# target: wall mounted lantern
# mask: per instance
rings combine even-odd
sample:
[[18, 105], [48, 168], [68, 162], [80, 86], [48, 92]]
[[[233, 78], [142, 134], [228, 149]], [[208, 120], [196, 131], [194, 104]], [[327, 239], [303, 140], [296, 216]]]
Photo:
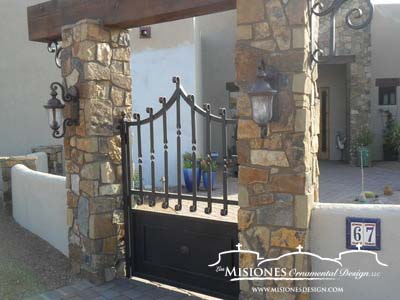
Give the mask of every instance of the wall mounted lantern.
[[[79, 91], [75, 86], [70, 88], [66, 91], [62, 84], [57, 82], [53, 82], [50, 86], [51, 90], [51, 97], [48, 101], [44, 108], [48, 111], [49, 121], [50, 128], [53, 130], [52, 136], [55, 138], [61, 138], [65, 136], [67, 126], [79, 125]], [[57, 97], [58, 95], [57, 90], [60, 89], [61, 93], [62, 101], [71, 105], [71, 117], [64, 120], [63, 113], [65, 106]]]
[[261, 135], [264, 139], [268, 134], [269, 128], [269, 124], [273, 118], [273, 110], [274, 100], [278, 92], [276, 89], [272, 88], [271, 84], [279, 78], [279, 74], [275, 70], [270, 67], [266, 69], [264, 61], [263, 60], [258, 68], [257, 79], [251, 86], [248, 93], [251, 102], [252, 112], [252, 119], [262, 128]]

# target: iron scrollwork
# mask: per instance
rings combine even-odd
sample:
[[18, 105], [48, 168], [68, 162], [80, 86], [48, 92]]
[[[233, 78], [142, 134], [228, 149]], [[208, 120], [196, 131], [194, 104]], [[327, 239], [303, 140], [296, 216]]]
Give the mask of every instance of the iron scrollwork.
[[[57, 82], [53, 82], [50, 86], [51, 90], [51, 95], [55, 97], [58, 95], [57, 90], [60, 89], [61, 93], [61, 98], [64, 103], [71, 103], [72, 107], [71, 111], [72, 117], [64, 119], [62, 125], [57, 124], [56, 126], [52, 128], [53, 130], [52, 136], [57, 139], [63, 138], [66, 132], [66, 127], [69, 126], [79, 125], [79, 94], [78, 90], [75, 86], [70, 88], [66, 91], [63, 85]], [[60, 131], [61, 127], [62, 127], [62, 131]]]
[[52, 41], [54, 42], [50, 42], [47, 47], [48, 52], [55, 55], [55, 63], [57, 67], [61, 69], [61, 55], [62, 49], [61, 45], [56, 41]]
[[[332, 57], [336, 56], [336, 18], [337, 14], [342, 7], [349, 0], [333, 0], [327, 8], [325, 6], [322, 0], [310, 0], [309, 4], [311, 23], [311, 58], [313, 62], [320, 63], [318, 56], [324, 54], [323, 50], [315, 46], [315, 42], [313, 34], [313, 14], [317, 17], [322, 17], [330, 15], [330, 31], [329, 52], [328, 57]], [[374, 13], [374, 8], [370, 0], [364, 0], [367, 7], [367, 13], [365, 8], [360, 7], [352, 8], [345, 14], [345, 22], [348, 27], [354, 30], [361, 30], [371, 24]], [[357, 19], [362, 21], [357, 23]]]

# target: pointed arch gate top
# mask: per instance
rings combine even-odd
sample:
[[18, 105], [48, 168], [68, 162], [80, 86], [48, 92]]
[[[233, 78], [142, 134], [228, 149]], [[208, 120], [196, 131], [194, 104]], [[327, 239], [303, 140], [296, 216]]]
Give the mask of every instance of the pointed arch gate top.
[[[162, 107], [157, 113], [151, 106], [146, 109], [148, 117], [143, 119], [141, 115], [137, 113], [133, 114], [134, 121], [129, 121], [125, 119], [121, 121], [121, 139], [124, 146], [123, 174], [127, 176], [124, 180], [125, 187], [124, 192], [129, 202], [133, 195], [136, 199], [136, 205], [143, 205], [147, 197], [149, 207], [155, 207], [157, 197], [163, 199], [162, 208], [167, 210], [170, 206], [170, 199], [177, 199], [177, 204], [173, 207], [177, 211], [182, 210], [182, 200], [191, 200], [190, 212], [197, 212], [197, 202], [206, 202], [207, 206], [204, 210], [204, 214], [211, 214], [213, 209], [213, 203], [224, 205], [220, 212], [221, 216], [226, 216], [228, 212], [228, 205], [238, 205], [237, 200], [228, 199], [228, 161], [227, 138], [227, 128], [231, 125], [236, 125], [237, 120], [228, 118], [227, 117], [225, 108], [219, 108], [219, 116], [211, 114], [211, 104], [204, 104], [204, 109], [197, 105], [193, 95], [188, 95], [180, 83], [180, 77], [174, 77], [172, 82], [176, 84], [176, 88], [169, 100], [164, 97], [158, 99]], [[182, 146], [181, 137], [182, 133], [181, 114], [181, 104], [186, 104], [190, 107], [191, 121], [191, 157], [193, 189], [191, 194], [183, 193], [182, 188]], [[222, 145], [223, 167], [222, 198], [213, 197], [211, 179], [212, 166], [211, 143], [211, 126], [212, 122], [220, 124]], [[207, 171], [208, 175], [207, 196], [201, 196], [197, 194], [197, 147], [198, 137], [196, 132], [197, 122], [196, 114], [204, 118], [206, 130], [205, 134]], [[176, 114], [175, 119], [176, 123], [177, 171], [177, 192], [173, 193], [169, 191], [169, 162], [168, 158], [169, 142], [167, 123], [168, 112], [175, 104]], [[156, 192], [155, 167], [155, 154], [154, 121], [162, 119], [164, 158], [163, 156], [165, 185], [164, 192]], [[132, 165], [130, 159], [129, 132], [131, 127], [135, 129], [138, 158], [139, 187], [134, 187], [130, 177]], [[149, 138], [150, 150], [149, 156], [151, 163], [151, 190], [145, 190], [143, 182], [143, 142], [145, 138]], [[150, 131], [149, 137], [143, 137], [142, 130], [143, 125], [149, 125]]]

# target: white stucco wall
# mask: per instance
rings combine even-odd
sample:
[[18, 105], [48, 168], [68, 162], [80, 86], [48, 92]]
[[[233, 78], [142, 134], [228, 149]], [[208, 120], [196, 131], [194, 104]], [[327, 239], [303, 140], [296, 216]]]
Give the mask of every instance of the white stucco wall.
[[60, 70], [54, 65], [54, 56], [47, 53], [47, 44], [30, 42], [28, 38], [27, 11], [27, 6], [41, 2], [43, 0], [0, 0], [0, 51], [1, 55], [0, 66], [0, 156], [23, 155], [30, 152], [32, 146], [57, 144], [56, 140], [52, 138], [47, 119], [47, 115], [43, 107], [49, 98], [50, 91], [49, 87], [51, 82], [60, 79]]
[[[139, 29], [131, 29], [131, 42], [133, 53], [131, 61], [133, 78], [133, 111], [141, 114], [142, 119], [147, 118], [146, 107], [153, 107], [155, 114], [161, 107], [159, 96], [171, 97], [175, 87], [171, 80], [175, 76], [179, 76], [184, 87], [189, 94], [195, 95], [196, 103], [201, 105], [201, 98], [199, 97], [196, 66], [195, 19], [186, 19], [178, 21], [160, 24], [152, 26], [152, 37], [148, 39], [139, 39]], [[168, 124], [169, 156], [169, 175], [170, 185], [176, 185], [177, 172], [176, 167], [177, 156], [176, 151], [176, 111], [175, 106], [167, 113]], [[156, 186], [162, 186], [161, 179], [164, 175], [163, 158], [163, 142], [162, 117], [155, 122], [156, 174]], [[189, 106], [182, 102], [181, 107], [182, 141], [182, 154], [186, 151], [191, 151], [191, 119]], [[150, 149], [149, 126], [145, 125], [142, 129], [143, 163], [143, 174], [145, 186], [151, 184], [150, 177]], [[135, 141], [133, 148], [134, 163], [137, 164], [137, 144]]]
[[[230, 11], [198, 17], [196, 19], [196, 29], [201, 41], [201, 73], [203, 85], [201, 90], [203, 102], [211, 103], [212, 113], [218, 115], [218, 109], [222, 107], [229, 109], [229, 94], [226, 90], [226, 83], [235, 81], [235, 56], [236, 34], [236, 10]], [[219, 152], [221, 157], [222, 147], [221, 126], [214, 123], [212, 127], [212, 134], [211, 139], [212, 151]], [[229, 131], [228, 139], [235, 133], [233, 129]]]
[[379, 88], [375, 86], [376, 79], [383, 78], [400, 78], [400, 57], [399, 53], [400, 45], [400, 4], [376, 4], [375, 9], [374, 18], [372, 24], [372, 87], [371, 94], [372, 98], [371, 105], [371, 127], [374, 133], [375, 140], [374, 143], [374, 159], [379, 160], [383, 159], [382, 146], [383, 140], [382, 135], [386, 119], [383, 111], [390, 110], [395, 118], [400, 119], [400, 87], [397, 88], [397, 105], [393, 106], [385, 106], [379, 105]]
[[33, 153], [26, 155], [29, 157], [36, 157], [36, 171], [46, 173], [48, 173], [48, 158], [46, 153], [44, 152], [35, 152], [37, 153]]
[[12, 187], [13, 217], [20, 225], [45, 240], [65, 255], [68, 256], [68, 235], [67, 216], [66, 189], [65, 187], [66, 181], [65, 177], [33, 171], [22, 165], [17, 165], [12, 168]]
[[[312, 282], [312, 286], [321, 286], [344, 287], [344, 294], [328, 293], [323, 293], [313, 294], [312, 300], [360, 299], [376, 299], [395, 300], [399, 299], [397, 288], [399, 279], [400, 259], [399, 252], [400, 230], [400, 206], [394, 205], [382, 205], [318, 204], [312, 212], [310, 238], [311, 252], [325, 257], [334, 258], [338, 257], [338, 253], [342, 251], [346, 251], [346, 238], [345, 234], [346, 222], [346, 217], [354, 217], [377, 218], [381, 218], [381, 241], [382, 251], [377, 251], [380, 261], [388, 265], [388, 267], [384, 267], [377, 264], [372, 256], [364, 254], [350, 254], [343, 262], [343, 267], [356, 271], [382, 272], [382, 277], [357, 280], [349, 279], [334, 281]], [[338, 266], [315, 259], [312, 263], [312, 271], [325, 271], [338, 268]]]
[[346, 65], [320, 65], [319, 68], [318, 88], [329, 88], [329, 141], [330, 145], [329, 148], [330, 160], [341, 160], [341, 151], [336, 148], [336, 138], [337, 132], [341, 132], [342, 136], [346, 136], [346, 124], [347, 106]]

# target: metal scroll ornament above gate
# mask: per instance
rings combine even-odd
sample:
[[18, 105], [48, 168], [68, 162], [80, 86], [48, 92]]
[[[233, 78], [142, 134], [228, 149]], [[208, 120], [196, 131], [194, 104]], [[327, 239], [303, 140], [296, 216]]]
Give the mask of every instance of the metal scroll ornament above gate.
[[[374, 8], [370, 0], [357, 1], [351, 0], [310, 0], [309, 4], [311, 20], [311, 60], [317, 63], [320, 63], [319, 55], [323, 55], [325, 61], [328, 61], [334, 57], [336, 57], [336, 20], [338, 13], [343, 7], [344, 3], [350, 2], [350, 6], [348, 11], [345, 16], [345, 24], [350, 28], [354, 30], [360, 30], [370, 25], [373, 18]], [[314, 14], [317, 17], [329, 16], [329, 30], [330, 34], [329, 47], [329, 53], [326, 53], [321, 49], [315, 46], [315, 41], [313, 31], [313, 18]]]

